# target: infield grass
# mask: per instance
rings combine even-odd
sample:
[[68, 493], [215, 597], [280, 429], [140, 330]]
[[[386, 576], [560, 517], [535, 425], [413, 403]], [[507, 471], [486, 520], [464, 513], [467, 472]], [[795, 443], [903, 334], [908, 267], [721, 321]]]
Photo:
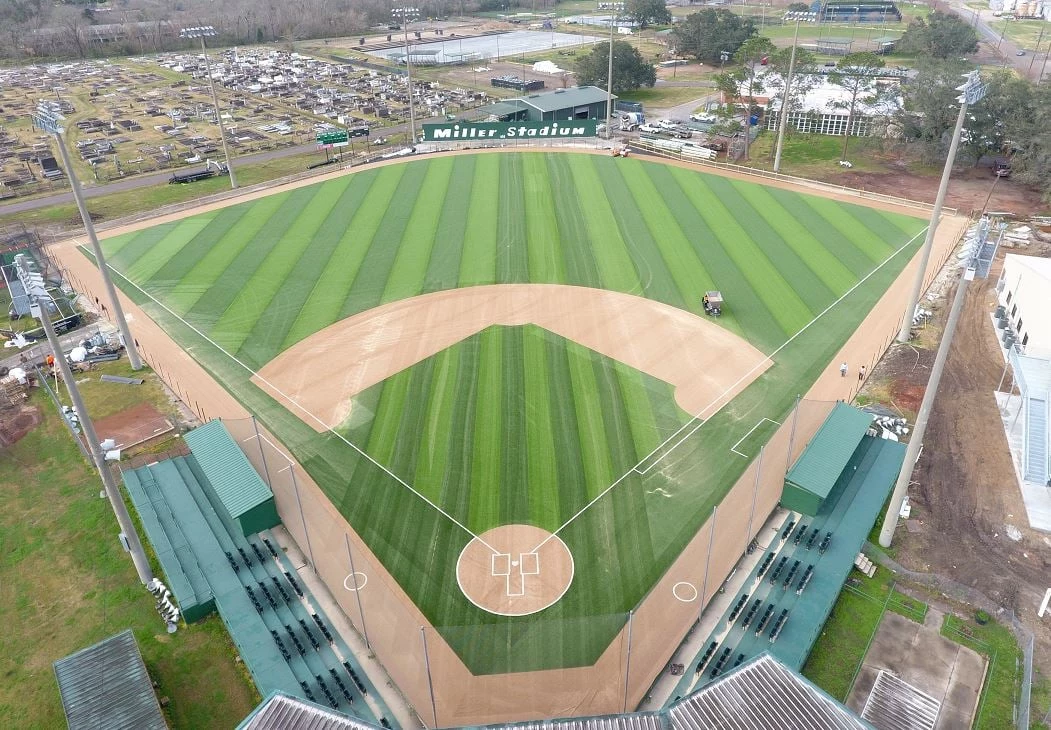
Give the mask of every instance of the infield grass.
[[[125, 289], [288, 446], [424, 613], [476, 673], [587, 665], [600, 654], [627, 616], [707, 518], [748, 463], [727, 450], [763, 417], [779, 420], [828, 364], [918, 247], [923, 220], [640, 160], [560, 153], [511, 153], [438, 157], [370, 170], [105, 241], [115, 267], [158, 301], [126, 284]], [[705, 290], [722, 289], [727, 303], [719, 323], [774, 357], [774, 366], [670, 453], [658, 446], [687, 420], [671, 398], [670, 386], [535, 327], [491, 327], [357, 395], [341, 433], [475, 533], [508, 522], [526, 522], [559, 532], [575, 556], [576, 578], [563, 599], [537, 616], [497, 618], [471, 605], [456, 589], [455, 561], [470, 535], [332, 434], [319, 435], [249, 382], [249, 374], [314, 331], [385, 302], [456, 287], [513, 282], [558, 283], [609, 289], [644, 296], [700, 315]], [[630, 470], [655, 447], [659, 468]], [[577, 517], [583, 507], [623, 475], [619, 485]], [[187, 321], [224, 350], [190, 329]]]

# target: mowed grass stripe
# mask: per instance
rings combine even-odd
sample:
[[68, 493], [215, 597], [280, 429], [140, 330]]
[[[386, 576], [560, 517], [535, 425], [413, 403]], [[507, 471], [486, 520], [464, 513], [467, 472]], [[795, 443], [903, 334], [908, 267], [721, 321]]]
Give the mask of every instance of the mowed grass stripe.
[[[656, 271], [666, 270], [674, 282], [675, 292], [659, 299], [669, 304], [697, 313], [704, 311], [700, 301], [704, 291], [717, 288], [711, 275], [699, 257], [651, 178], [646, 174], [637, 160], [631, 160], [632, 166], [617, 166], [617, 172], [605, 180], [615, 208], [624, 228], [634, 222], [645, 230], [645, 235], [626, 236], [627, 240], [634, 242], [638, 248], [641, 260], [638, 265], [642, 267], [644, 261], [648, 263], [655, 275], [646, 292], [650, 297], [650, 289], [659, 282]], [[621, 184], [631, 197], [625, 200], [617, 193]], [[727, 312], [727, 321], [733, 320], [733, 313]]]
[[[739, 195], [761, 218], [764, 223], [764, 238], [768, 246], [787, 246], [795, 253], [795, 258], [818, 278], [830, 297], [828, 301], [820, 305], [822, 309], [856, 283], [857, 277], [833, 255], [774, 198], [764, 186], [733, 180], [732, 185]], [[799, 290], [805, 282], [792, 277], [793, 285]], [[758, 229], [752, 231], [754, 236]]]
[[925, 221], [888, 212], [856, 205], [844, 205], [846, 211], [856, 219], [868, 230], [874, 233], [895, 249], [922, 229]]
[[471, 156], [458, 156], [453, 158], [452, 183], [446, 192], [424, 283], [421, 293], [457, 288], [463, 245], [466, 233], [474, 174], [475, 158]]
[[496, 252], [500, 187], [500, 157], [496, 155], [481, 155], [476, 158], [467, 225], [464, 238], [459, 279], [459, 286], [490, 284], [496, 282]]
[[358, 270], [357, 275], [340, 309], [338, 320], [375, 307], [381, 304], [401, 243], [404, 239], [415, 202], [421, 193], [423, 182], [430, 165], [406, 165], [393, 199], [387, 208]]
[[642, 294], [642, 287], [635, 265], [622, 237], [606, 195], [596, 164], [616, 162], [610, 158], [587, 155], [573, 155], [568, 157], [576, 185], [581, 209], [585, 216], [586, 226], [599, 270], [602, 286], [607, 289], [636, 294]]
[[540, 494], [532, 495], [534, 486], [529, 479], [527, 459], [527, 426], [526, 422], [528, 403], [523, 401], [525, 376], [523, 339], [526, 327], [503, 327], [503, 406], [501, 438], [501, 480], [496, 490], [500, 499], [500, 507], [495, 525], [527, 522], [529, 517], [531, 498], [543, 498], [543, 492], [551, 485], [534, 485]]
[[[728, 317], [731, 308], [747, 339], [758, 346], [771, 350], [783, 342], [786, 335], [752, 284], [722, 246], [696, 207], [694, 201], [688, 198], [678, 179], [672, 176], [671, 168], [663, 165], [645, 164], [642, 170], [652, 182], [667, 206], [672, 219], [677, 221], [697, 255], [711, 275], [712, 288], [722, 291], [728, 300], [724, 309]], [[698, 291], [700, 297], [704, 291]]]
[[266, 226], [258, 230], [248, 245], [243, 248], [220, 275], [221, 285], [212, 287], [196, 301], [189, 311], [192, 321], [201, 322], [206, 330], [210, 330], [238, 296], [256, 271], [269, 254], [281, 241], [301, 210], [313, 198], [315, 191], [313, 187], [305, 187], [291, 192], [269, 219]]
[[817, 211], [809, 205], [806, 199], [796, 193], [776, 188], [764, 188], [765, 192], [781, 205], [793, 218], [798, 226], [808, 231], [831, 255], [848, 269], [856, 279], [860, 279], [872, 269], [873, 261], [866, 253]]
[[611, 458], [610, 446], [607, 441], [604, 427], [600, 393], [592, 360], [594, 353], [583, 346], [567, 341], [566, 350], [572, 386], [572, 400], [576, 415], [578, 432], [577, 436], [581, 449], [581, 458], [585, 475], [585, 485], [588, 499], [594, 498], [616, 478]]
[[880, 236], [867, 229], [839, 203], [835, 201], [816, 197], [805, 197], [804, 201], [838, 231], [858, 248], [874, 263], [878, 263], [884, 260], [893, 252], [893, 248]]
[[[659, 445], [668, 431], [662, 431], [657, 419], [655, 398], [657, 389], [662, 390], [666, 400], [674, 405], [674, 398], [671, 386], [621, 363], [610, 360], [615, 371], [620, 398], [624, 403], [627, 416], [627, 425], [632, 437], [633, 447], [630, 463], [626, 464], [625, 469], [632, 467]], [[683, 414], [682, 422], [686, 421], [686, 414]], [[647, 388], [648, 380], [652, 388]]]
[[399, 372], [387, 378], [382, 385], [382, 393], [376, 413], [375, 425], [370, 432], [366, 451], [381, 464], [391, 464], [397, 445], [397, 439], [402, 417], [405, 411], [405, 404], [413, 372], [411, 368]]
[[699, 178], [691, 185], [687, 186], [688, 171], [676, 168], [670, 174], [679, 178], [685, 192], [729, 255], [748, 279], [786, 334], [797, 332], [811, 320], [814, 313], [737, 221], [709, 184], [717, 182], [707, 176]]
[[354, 175], [357, 183], [367, 186], [367, 193], [339, 242], [327, 265], [320, 275], [284, 341], [282, 350], [310, 334], [337, 320], [343, 304], [389, 204], [393, 198], [406, 166], [394, 165]]
[[453, 169], [453, 157], [433, 159], [428, 166], [418, 196], [415, 200], [401, 243], [398, 248], [380, 303], [385, 303], [415, 296], [423, 291], [425, 279], [437, 233], [440, 218]]
[[546, 156], [548, 170], [553, 192], [559, 203], [556, 209], [556, 216], [564, 261], [565, 283], [580, 286], [597, 286], [600, 281], [599, 272], [590, 243], [587, 227], [587, 219], [582, 211], [575, 187], [569, 158], [574, 156], [550, 154]]
[[[342, 178], [325, 185], [311, 186], [313, 196], [301, 210], [277, 245], [271, 248], [218, 321], [212, 331], [212, 338], [223, 345], [230, 352], [238, 351], [281, 288], [287, 284], [289, 276], [301, 257], [315, 255], [310, 249], [314, 245], [321, 247], [326, 244], [314, 235], [336, 205], [349, 182], [349, 178]], [[286, 311], [290, 323], [299, 311]]]
[[529, 260], [529, 252], [526, 243], [525, 201], [523, 155], [513, 154], [500, 157], [498, 225], [496, 256], [496, 282], [501, 283], [522, 283], [530, 281]]
[[647, 297], [690, 311], [689, 294], [683, 292], [663, 255], [655, 236], [653, 227], [656, 222], [656, 233], [662, 237], [668, 232], [667, 220], [658, 223], [656, 218], [641, 215], [642, 209], [626, 180], [622, 166], [614, 165], [611, 169], [602, 171], [604, 188], [620, 232], [638, 273]]
[[503, 440], [504, 390], [503, 343], [505, 332], [503, 327], [489, 327], [476, 335], [479, 355], [477, 367], [478, 391], [475, 410], [473, 414], [473, 442], [471, 450], [470, 497], [467, 527], [479, 533], [498, 523], [502, 482], [502, 451], [506, 445]]
[[558, 505], [559, 511], [554, 527], [558, 527], [589, 502], [580, 435], [581, 427], [577, 422], [577, 411], [574, 406], [574, 385], [570, 365], [570, 352], [563, 342], [548, 336], [544, 342], [548, 367], [548, 384], [550, 392], [552, 432], [557, 446], [554, 452], [556, 471], [558, 475]]
[[435, 363], [432, 373], [431, 396], [427, 404], [426, 418], [420, 433], [420, 448], [415, 466], [413, 483], [416, 488], [436, 502], [441, 500], [445, 482], [447, 465], [452, 452], [451, 445], [454, 429], [455, 400], [458, 390], [462, 347], [453, 346], [435, 355]]
[[353, 177], [346, 177], [350, 185], [344, 186], [337, 201], [314, 235], [309, 246], [298, 259], [290, 272], [257, 321], [238, 353], [240, 359], [256, 369], [278, 355], [290, 330], [296, 321], [321, 274], [328, 265], [340, 241], [342, 233], [346, 230], [367, 192], [366, 186], [352, 184]]
[[523, 450], [526, 457], [526, 476], [531, 497], [529, 505], [529, 523], [551, 530], [560, 525], [560, 479], [555, 451], [562, 446], [561, 432], [557, 432], [552, 414], [564, 404], [552, 401], [553, 393], [547, 353], [550, 334], [538, 327], [526, 326], [524, 330], [523, 347], [524, 378], [522, 411], [526, 414], [526, 430]]
[[[219, 278], [239, 255], [251, 244], [259, 230], [266, 226], [269, 220], [284, 204], [289, 194], [284, 193], [266, 197], [242, 206], [251, 212], [241, 224], [228, 231], [222, 238], [215, 240], [205, 254], [194, 262], [192, 267], [165, 297], [166, 305], [182, 316], [186, 316], [201, 296], [214, 287]], [[207, 229], [201, 235], [211, 237]]]
[[247, 214], [255, 209], [257, 202], [226, 207], [216, 212], [198, 234], [174, 256], [152, 274], [148, 282], [148, 286], [168, 287], [183, 280], [220, 241], [224, 242], [235, 226], [240, 225]]
[[146, 251], [136, 260], [126, 266], [123, 273], [133, 280], [138, 281], [145, 281], [150, 279], [154, 273], [174, 257], [183, 256], [181, 252], [210, 222], [211, 216], [207, 217], [201, 216], [182, 220], [177, 227], [172, 230], [163, 238]]
[[[127, 235], [106, 240], [103, 249], [109, 264], [122, 271], [126, 269], [173, 231], [178, 228], [182, 221], [175, 221], [161, 224]], [[214, 212], [202, 215], [210, 219], [215, 216]]]
[[529, 281], [533, 283], [562, 283], [565, 277], [556, 213], [556, 203], [549, 176], [545, 156], [537, 154], [523, 155], [523, 180], [525, 209], [526, 233], [523, 243], [527, 248]]

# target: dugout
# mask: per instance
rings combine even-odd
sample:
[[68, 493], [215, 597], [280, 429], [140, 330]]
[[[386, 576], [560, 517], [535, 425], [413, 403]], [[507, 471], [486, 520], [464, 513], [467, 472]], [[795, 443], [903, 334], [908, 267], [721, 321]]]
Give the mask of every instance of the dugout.
[[838, 402], [785, 477], [781, 503], [787, 509], [811, 516], [817, 515], [824, 501], [830, 494], [861, 443], [872, 422], [872, 415]]

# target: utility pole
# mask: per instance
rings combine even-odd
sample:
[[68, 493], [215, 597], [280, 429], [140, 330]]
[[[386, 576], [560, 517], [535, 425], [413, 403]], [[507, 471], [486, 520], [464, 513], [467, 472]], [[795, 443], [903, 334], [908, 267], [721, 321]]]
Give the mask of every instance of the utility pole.
[[954, 163], [968, 106], [978, 102], [984, 97], [986, 89], [980, 78], [979, 71], [975, 70], [966, 75], [966, 82], [956, 89], [962, 92], [958, 98], [960, 109], [948, 152], [923, 246], [921, 250], [920, 263], [916, 273], [897, 340], [904, 343], [909, 341], [916, 307], [918, 302], [936, 231], [940, 221], [941, 213], [951, 173]]
[[613, 85], [613, 52], [614, 36], [616, 21], [616, 11], [615, 5], [611, 15], [610, 24], [610, 31], [608, 56], [607, 97], [607, 112], [606, 129], [612, 148], [613, 144], [613, 132], [612, 123], [613, 101], [612, 87]]
[[781, 162], [784, 139], [786, 132], [791, 83], [793, 78], [794, 68], [796, 57], [797, 45], [800, 20], [797, 17], [795, 28], [788, 72], [784, 82], [784, 90], [778, 123], [778, 134], [773, 169], [776, 174], [780, 171]]
[[180, 38], [200, 38], [202, 54], [204, 55], [213, 103], [214, 110], [219, 128], [221, 141], [231, 189], [237, 189], [238, 185], [227, 142], [225, 127], [219, 105], [214, 79], [205, 41], [205, 37], [213, 37], [219, 35], [213, 26], [200, 26], [180, 29]]
[[105, 287], [108, 300], [113, 312], [132, 370], [139, 370], [143, 367], [134, 338], [131, 333], [114, 285], [89, 212], [86, 206], [79, 180], [73, 167], [64, 141], [64, 129], [61, 123], [64, 118], [50, 102], [42, 102], [32, 114], [32, 119], [34, 126], [55, 136], [61, 159], [69, 179], [74, 197], [97, 265]]
[[150, 582], [154, 577], [137, 532], [112, 473], [106, 464], [95, 429], [85, 406], [77, 385], [56, 335], [50, 317], [46, 299], [39, 296], [34, 300], [40, 311], [39, 317], [54, 355], [55, 364], [60, 370], [69, 392], [90, 452], [103, 481], [105, 491], [118, 522], [125, 545], [132, 558], [138, 577], [144, 585]]
[[1046, 24], [1042, 24], [1037, 42], [1031, 57], [1030, 63], [1026, 75], [1028, 79], [1030, 77], [1035, 60], [1039, 52], [1039, 48], [1043, 38]]

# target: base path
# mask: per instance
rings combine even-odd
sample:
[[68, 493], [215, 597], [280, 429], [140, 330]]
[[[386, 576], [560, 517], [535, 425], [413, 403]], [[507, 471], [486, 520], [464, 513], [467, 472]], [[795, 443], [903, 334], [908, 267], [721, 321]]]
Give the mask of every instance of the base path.
[[456, 568], [458, 585], [466, 598], [480, 608], [494, 614], [506, 616], [522, 616], [538, 612], [556, 603], [570, 587], [574, 573], [574, 561], [568, 548], [562, 540], [541, 528], [520, 523], [493, 528], [467, 544], [459, 557]]
[[[575, 286], [539, 284], [511, 284], [478, 286], [437, 292], [383, 305], [333, 324], [303, 340], [265, 365], [251, 380], [320, 432], [338, 426], [349, 416], [354, 395], [492, 325], [534, 324], [673, 385], [678, 406], [691, 415], [708, 418], [771, 366], [771, 361], [747, 341], [701, 316], [653, 300], [612, 291]], [[323, 369], [325, 378], [316, 376]]]

